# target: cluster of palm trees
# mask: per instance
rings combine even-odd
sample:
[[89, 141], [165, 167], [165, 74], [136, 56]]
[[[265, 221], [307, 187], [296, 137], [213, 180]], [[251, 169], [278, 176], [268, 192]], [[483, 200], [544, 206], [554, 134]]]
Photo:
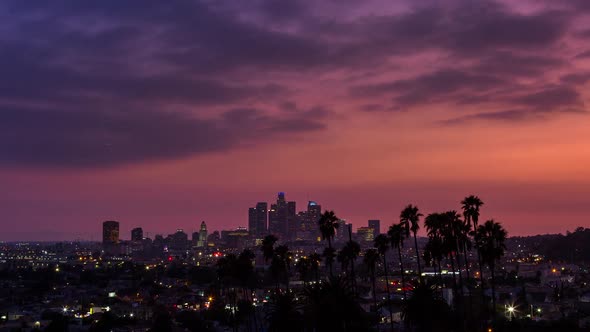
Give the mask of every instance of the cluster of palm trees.
[[[374, 305], [377, 305], [375, 293], [375, 267], [381, 259], [383, 265], [388, 303], [391, 303], [387, 253], [391, 249], [397, 251], [404, 301], [407, 297], [406, 290], [412, 288], [407, 286], [402, 249], [407, 239], [413, 238], [417, 271], [417, 285], [424, 284], [421, 261], [434, 268], [438, 273], [438, 287], [443, 288], [443, 282], [442, 271], [448, 268], [442, 264], [450, 264], [453, 278], [453, 291], [461, 295], [459, 299], [464, 297], [464, 284], [472, 285], [470, 278], [470, 254], [472, 247], [476, 249], [483, 303], [487, 307], [487, 301], [482, 290], [486, 285], [484, 277], [483, 268], [487, 266], [490, 272], [490, 281], [492, 296], [492, 311], [496, 309], [495, 292], [495, 270], [497, 262], [504, 254], [507, 233], [500, 223], [490, 220], [486, 221], [483, 225], [479, 225], [480, 207], [484, 204], [478, 196], [471, 195], [462, 200], [462, 215], [456, 211], [437, 212], [429, 214], [424, 218], [423, 226], [426, 230], [428, 239], [421, 256], [417, 238], [417, 234], [420, 228], [420, 220], [422, 215], [417, 207], [411, 204], [405, 207], [400, 213], [399, 222], [390, 226], [387, 233], [378, 235], [374, 240], [374, 248], [370, 248], [365, 251], [363, 260], [372, 277]], [[458, 286], [456, 279], [458, 275], [459, 281]], [[471, 302], [471, 291], [469, 297]]]
[[[417, 236], [423, 215], [417, 206], [410, 204], [401, 211], [398, 222], [391, 225], [386, 233], [374, 237], [373, 247], [362, 252], [359, 243], [352, 240], [351, 229], [348, 229], [349, 239], [338, 251], [333, 245], [335, 236], [341, 225], [334, 211], [326, 211], [321, 215], [318, 224], [322, 239], [328, 243], [320, 256], [319, 252], [300, 256], [293, 265], [304, 285], [302, 296], [313, 306], [323, 303], [320, 294], [341, 299], [334, 302], [353, 301], [357, 298], [355, 267], [357, 258], [362, 254], [362, 260], [370, 277], [372, 285], [373, 308], [379, 308], [376, 293], [376, 280], [379, 266], [383, 267], [387, 298], [383, 305], [388, 305], [393, 329], [393, 316], [389, 269], [391, 264], [388, 255], [390, 249], [396, 252], [403, 295], [401, 304], [422, 303], [420, 299], [409, 301], [419, 293], [422, 298], [432, 293], [425, 288], [435, 289], [444, 287], [442, 273], [450, 265], [452, 272], [453, 291], [460, 299], [464, 299], [464, 290], [466, 284], [471, 299], [472, 287], [476, 287], [477, 281], [470, 276], [470, 253], [475, 248], [482, 292], [486, 284], [483, 271], [485, 266], [489, 268], [491, 280], [492, 308], [496, 306], [495, 299], [494, 270], [498, 261], [504, 254], [504, 244], [507, 234], [500, 224], [491, 219], [479, 225], [480, 208], [484, 203], [476, 196], [469, 196], [462, 200], [462, 215], [456, 211], [436, 212], [428, 214], [422, 222], [429, 240], [420, 253]], [[275, 296], [270, 308], [281, 308], [284, 318], [271, 317], [275, 327], [285, 326], [278, 323], [282, 319], [293, 322], [301, 318], [302, 311], [298, 305], [293, 291], [289, 290], [289, 280], [294, 256], [286, 245], [277, 245], [278, 239], [272, 234], [263, 239], [260, 249], [276, 287]], [[254, 254], [249, 251], [237, 256], [226, 257], [219, 262], [220, 276], [232, 276], [236, 284], [247, 290], [248, 283], [244, 275], [252, 275], [250, 268], [244, 266], [253, 263]], [[414, 244], [416, 272], [409, 275], [403, 266], [408, 264], [401, 252], [408, 239]], [[425, 280], [423, 273], [423, 264], [433, 267], [435, 272], [434, 280]], [[340, 275], [334, 276], [333, 265], [337, 261], [341, 265]], [[322, 280], [320, 270], [322, 258], [326, 268], [326, 278]], [[405, 314], [406, 318], [411, 320], [415, 315]], [[412, 290], [412, 297], [408, 298], [407, 290]], [[285, 284], [286, 291], [281, 290], [280, 284]], [[283, 310], [294, 311], [287, 314]], [[457, 285], [456, 276], [460, 279]], [[483, 296], [485, 307], [487, 302]]]

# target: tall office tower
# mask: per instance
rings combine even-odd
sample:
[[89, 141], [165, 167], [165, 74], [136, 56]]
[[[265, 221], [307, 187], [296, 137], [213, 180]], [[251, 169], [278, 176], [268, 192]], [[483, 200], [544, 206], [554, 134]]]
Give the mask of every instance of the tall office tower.
[[192, 233], [191, 242], [191, 246], [196, 247], [198, 246], [199, 236], [200, 232], [198, 231]]
[[339, 242], [346, 241], [347, 241], [349, 236], [348, 231], [348, 226], [345, 219], [341, 219], [337, 221], [338, 225], [339, 225], [337, 230], [336, 231], [335, 240]]
[[287, 204], [287, 235], [286, 239], [292, 240], [296, 239], [301, 227], [301, 220], [297, 217], [296, 206], [296, 201], [288, 201]]
[[207, 244], [207, 227], [205, 221], [202, 221], [200, 228], [199, 235], [199, 239], [197, 243], [197, 247], [205, 247]]
[[263, 238], [267, 234], [268, 206], [267, 202], [258, 202], [255, 207], [249, 209], [249, 223], [248, 221], [249, 234], [257, 238]]
[[312, 232], [318, 231], [319, 233], [319, 227], [318, 223], [322, 213], [321, 210], [321, 205], [318, 204], [314, 201], [310, 201], [308, 202], [307, 211], [307, 219], [305, 225], [303, 225], [304, 230], [307, 231], [314, 231]]
[[359, 241], [369, 243], [373, 241], [375, 237], [374, 232], [374, 228], [370, 227], [359, 227], [357, 230], [357, 237]]
[[104, 221], [103, 224], [103, 248], [105, 252], [112, 254], [118, 253], [119, 235], [119, 222], [115, 221]]
[[136, 242], [141, 242], [143, 239], [143, 231], [141, 227], [137, 227], [137, 228], [132, 229], [131, 234], [131, 241]]
[[188, 235], [181, 229], [177, 229], [175, 233], [170, 235], [169, 234], [170, 244], [169, 249], [175, 251], [182, 251], [187, 249], [188, 243]]
[[368, 220], [368, 227], [373, 228], [373, 233], [375, 237], [380, 234], [380, 220]]
[[115, 221], [106, 221], [104, 222], [103, 223], [103, 244], [118, 244], [119, 242], [119, 222]]
[[292, 227], [289, 226], [296, 223], [296, 206], [295, 202], [287, 202], [285, 199], [285, 195], [283, 192], [279, 192], [276, 204], [272, 204], [268, 214], [269, 222], [269, 233], [273, 234], [283, 240], [288, 240], [293, 238], [296, 234], [291, 234]]

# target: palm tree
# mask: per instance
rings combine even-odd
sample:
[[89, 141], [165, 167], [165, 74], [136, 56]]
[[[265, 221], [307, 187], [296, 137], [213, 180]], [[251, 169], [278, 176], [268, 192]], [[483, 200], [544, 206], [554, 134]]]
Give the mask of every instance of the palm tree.
[[[335, 235], [335, 233], [339, 226], [338, 222], [339, 218], [335, 215], [334, 211], [325, 211], [321, 216], [318, 222], [319, 224], [320, 231], [322, 235], [322, 239], [328, 241], [328, 248], [332, 249], [332, 240]], [[329, 266], [330, 275], [332, 278], [333, 274], [332, 267], [332, 263], [330, 261]]]
[[[477, 230], [480, 213], [480, 207], [485, 204], [479, 197], [474, 195], [471, 195], [466, 197], [461, 201], [464, 219], [467, 224], [472, 225], [472, 234], [474, 238], [474, 242], [477, 242]], [[477, 250], [477, 259], [480, 277], [481, 286], [482, 292], [482, 299], [485, 304], [485, 296], [483, 292], [484, 285], [483, 270], [482, 262], [480, 252], [481, 251]], [[464, 248], [464, 252], [466, 256], [467, 248]], [[468, 263], [466, 260], [466, 266]], [[470, 275], [468, 279], [469, 282]]]
[[410, 298], [404, 304], [402, 311], [402, 318], [407, 326], [411, 327], [413, 331], [421, 332], [442, 331], [449, 331], [451, 311], [449, 307], [443, 299], [435, 292], [433, 288], [425, 283], [422, 283], [415, 288]]
[[403, 225], [399, 224], [393, 224], [389, 229], [387, 235], [391, 245], [392, 249], [397, 249], [399, 261], [400, 270], [402, 282], [403, 298], [406, 299], [405, 274], [402, 256], [401, 252], [401, 248], [403, 248], [403, 244], [406, 237], [405, 234], [406, 234], [403, 228]]
[[360, 244], [354, 241], [350, 240], [345, 244], [342, 250], [349, 264], [351, 272], [350, 277], [354, 293], [356, 290], [356, 280], [355, 276], [354, 267], [355, 262], [361, 251]]
[[386, 254], [389, 249], [390, 240], [385, 234], [381, 234], [374, 238], [374, 246], [383, 260], [385, 276], [386, 288], [388, 299], [388, 306], [390, 314], [391, 326], [392, 332], [394, 328], [393, 325], [393, 315], [391, 305], [391, 300], [390, 293], [388, 276], [387, 263]]
[[280, 270], [281, 274], [285, 275], [286, 289], [289, 290], [289, 276], [292, 258], [292, 254], [289, 249], [286, 245], [279, 245], [275, 250], [275, 258], [278, 258], [280, 265]]
[[483, 263], [489, 267], [491, 274], [492, 304], [493, 305], [492, 309], [495, 317], [496, 308], [495, 291], [495, 269], [496, 263], [504, 254], [506, 248], [505, 243], [507, 236], [507, 232], [500, 223], [496, 222], [492, 219], [487, 221], [482, 225], [478, 226], [476, 233], [477, 234], [476, 238], [477, 240], [476, 244], [477, 248], [480, 253]]
[[332, 266], [335, 260], [336, 256], [336, 251], [335, 249], [330, 247], [326, 247], [323, 252], [322, 255], [324, 258], [326, 265], [330, 267], [329, 270], [331, 274], [332, 272]]
[[374, 303], [375, 311], [377, 308], [376, 291], [375, 268], [377, 263], [379, 259], [379, 254], [377, 250], [373, 248], [370, 248], [365, 251], [363, 261], [369, 271], [371, 275], [372, 288], [372, 292]]
[[[419, 220], [422, 215], [417, 207], [410, 204], [404, 208], [400, 214], [400, 222], [405, 228], [410, 230], [413, 234], [415, 247], [419, 278], [422, 283], [422, 274], [420, 262], [420, 256], [418, 248], [417, 239], [417, 232], [420, 228], [419, 224]], [[405, 234], [409, 236], [409, 233]]]
[[443, 242], [442, 235], [444, 224], [444, 220], [440, 213], [432, 213], [425, 217], [424, 223], [424, 227], [426, 228], [428, 237], [429, 239], [425, 249], [429, 251], [431, 257], [436, 263], [438, 267], [439, 275], [439, 280], [441, 288], [443, 287], [442, 282], [442, 274], [441, 263], [445, 253], [444, 243]]
[[321, 256], [317, 253], [313, 253], [309, 255], [310, 266], [310, 270], [314, 272], [315, 279], [316, 283], [319, 282], [319, 266], [321, 262]]
[[269, 324], [269, 331], [273, 331], [280, 332], [284, 331], [293, 332], [298, 332], [303, 330], [303, 324], [302, 315], [300, 311], [301, 310], [300, 306], [292, 293], [286, 293], [284, 294], [276, 294], [270, 303], [268, 313], [266, 319]]
[[[477, 235], [476, 232], [478, 226], [478, 222], [480, 213], [480, 207], [484, 204], [482, 200], [477, 196], [471, 195], [461, 201], [464, 219], [466, 224], [472, 225], [473, 234], [474, 238]], [[481, 258], [478, 250], [478, 260], [480, 275], [482, 274], [482, 265]], [[467, 248], [464, 248], [465, 256]]]
[[341, 250], [337, 252], [336, 259], [341, 265], [341, 273], [347, 272], [349, 263], [349, 260], [347, 255], [344, 249], [341, 249]]
[[305, 285], [309, 278], [309, 273], [311, 266], [311, 262], [309, 258], [310, 257], [304, 256], [300, 258], [299, 259], [296, 264], [295, 267], [300, 276], [300, 277], [304, 284]]
[[263, 254], [266, 263], [267, 262], [274, 256], [274, 246], [278, 240], [279, 239], [275, 236], [271, 234], [272, 235], [267, 235], [263, 240], [260, 248]]

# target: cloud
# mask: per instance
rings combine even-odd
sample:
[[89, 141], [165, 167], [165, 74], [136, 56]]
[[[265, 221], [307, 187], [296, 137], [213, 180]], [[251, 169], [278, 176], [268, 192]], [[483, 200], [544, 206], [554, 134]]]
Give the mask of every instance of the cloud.
[[0, 165], [7, 166], [36, 167], [78, 167], [91, 168], [117, 165], [147, 161], [176, 159], [214, 152], [225, 152], [246, 144], [259, 143], [270, 138], [276, 139], [293, 134], [317, 131], [326, 128], [322, 121], [325, 113], [314, 111], [280, 117], [273, 117], [260, 110], [254, 109], [235, 109], [222, 113], [220, 117], [211, 119], [199, 118], [177, 112], [171, 112], [136, 110], [107, 110], [91, 109], [72, 111], [66, 111], [58, 109], [35, 109], [3, 107], [0, 111], [3, 121], [0, 122]]

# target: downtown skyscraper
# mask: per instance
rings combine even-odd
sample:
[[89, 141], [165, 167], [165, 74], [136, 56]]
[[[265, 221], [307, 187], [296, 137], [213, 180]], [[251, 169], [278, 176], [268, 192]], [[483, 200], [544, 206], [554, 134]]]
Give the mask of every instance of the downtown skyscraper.
[[259, 239], [263, 237], [268, 234], [268, 228], [267, 224], [268, 220], [268, 204], [265, 202], [258, 202], [255, 207], [249, 208], [248, 219], [248, 224], [249, 234], [254, 237]]
[[296, 212], [296, 202], [292, 201], [288, 202], [286, 201], [284, 192], [279, 192], [276, 203], [271, 205], [268, 216], [269, 220], [269, 232], [282, 240], [288, 240], [295, 239], [298, 228], [298, 220]]

